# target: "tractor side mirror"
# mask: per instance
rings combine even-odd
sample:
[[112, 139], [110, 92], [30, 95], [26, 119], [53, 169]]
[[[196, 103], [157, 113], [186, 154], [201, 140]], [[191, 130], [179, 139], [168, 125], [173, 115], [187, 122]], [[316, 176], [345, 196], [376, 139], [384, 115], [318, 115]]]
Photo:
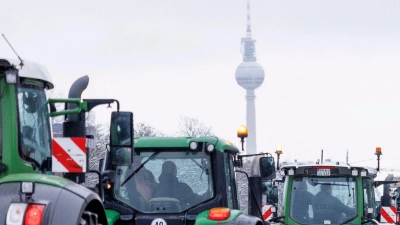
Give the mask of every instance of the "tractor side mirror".
[[273, 186], [271, 191], [272, 192], [268, 193], [267, 197], [267, 201], [271, 203], [278, 203], [278, 188], [277, 186]]
[[263, 181], [264, 180], [271, 180], [275, 179], [276, 176], [275, 171], [275, 162], [273, 157], [261, 157], [259, 162], [260, 168], [260, 175]]
[[264, 181], [266, 182], [262, 182], [262, 193], [267, 196], [267, 203], [270, 204], [278, 203], [278, 188], [275, 184], [273, 187], [273, 182], [271, 181]]
[[133, 142], [134, 142], [133, 137], [133, 113], [129, 112], [112, 112], [111, 118], [110, 131], [110, 156], [112, 165], [117, 166], [130, 166], [133, 162], [133, 147], [134, 149]]

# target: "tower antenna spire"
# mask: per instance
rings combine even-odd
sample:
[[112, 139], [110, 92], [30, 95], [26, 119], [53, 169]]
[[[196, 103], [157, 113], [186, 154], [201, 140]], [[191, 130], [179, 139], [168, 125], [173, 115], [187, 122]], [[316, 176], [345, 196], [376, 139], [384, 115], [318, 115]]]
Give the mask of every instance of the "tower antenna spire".
[[256, 57], [255, 44], [256, 40], [252, 39], [251, 29], [250, 12], [250, 0], [247, 0], [247, 20], [246, 37], [242, 38], [241, 41], [241, 50], [243, 57], [243, 61], [249, 61], [254, 62], [258, 59]]
[[248, 39], [252, 39], [251, 34], [251, 23], [250, 8], [250, 0], [247, 0], [247, 23], [246, 36]]

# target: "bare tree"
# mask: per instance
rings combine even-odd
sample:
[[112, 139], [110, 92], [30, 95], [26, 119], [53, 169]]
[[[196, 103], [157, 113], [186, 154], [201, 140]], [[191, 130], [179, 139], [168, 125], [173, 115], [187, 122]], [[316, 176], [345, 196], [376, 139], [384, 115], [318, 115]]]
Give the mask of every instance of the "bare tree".
[[90, 152], [89, 159], [89, 166], [91, 169], [95, 169], [99, 168], [98, 166], [99, 160], [105, 157], [106, 148], [109, 143], [109, 125], [105, 123], [98, 123], [94, 125], [95, 134], [94, 135], [94, 141], [95, 141], [94, 145], [94, 149]]
[[136, 123], [134, 126], [134, 136], [137, 137], [150, 137], [161, 136], [165, 136], [163, 133], [155, 129], [155, 128], [148, 124], [144, 123]]
[[208, 136], [213, 136], [212, 128], [199, 121], [198, 119], [186, 116], [181, 116], [179, 120], [179, 126], [178, 135], [191, 137]]

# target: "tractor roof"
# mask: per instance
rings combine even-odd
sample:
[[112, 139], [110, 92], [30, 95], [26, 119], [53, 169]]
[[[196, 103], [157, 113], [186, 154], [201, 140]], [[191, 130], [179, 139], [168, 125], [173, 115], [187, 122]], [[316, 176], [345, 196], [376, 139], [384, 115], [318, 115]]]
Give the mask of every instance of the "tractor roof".
[[240, 152], [238, 148], [230, 142], [226, 140], [215, 137], [139, 137], [135, 138], [134, 147], [137, 148], [189, 148], [189, 143], [193, 141], [199, 142], [206, 142], [211, 143], [215, 145], [215, 149], [221, 151], [231, 151], [236, 153]]
[[291, 168], [296, 168], [317, 167], [322, 167], [320, 168], [326, 167], [345, 168], [350, 169], [348, 170], [356, 168], [357, 169], [362, 169], [367, 170], [369, 175], [372, 176], [376, 176], [377, 172], [377, 169], [369, 166], [360, 166], [350, 165], [343, 162], [325, 162], [322, 164], [315, 163], [301, 164], [290, 164], [281, 166], [280, 170], [287, 170]]
[[47, 86], [48, 89], [52, 89], [54, 86], [52, 80], [48, 71], [45, 67], [38, 63], [30, 61], [25, 60], [24, 59], [22, 68], [18, 66], [21, 62], [17, 59], [5, 58], [1, 58], [0, 61], [0, 67], [3, 66], [10, 66], [14, 65], [19, 71], [19, 75], [20, 77], [36, 79], [46, 82]]

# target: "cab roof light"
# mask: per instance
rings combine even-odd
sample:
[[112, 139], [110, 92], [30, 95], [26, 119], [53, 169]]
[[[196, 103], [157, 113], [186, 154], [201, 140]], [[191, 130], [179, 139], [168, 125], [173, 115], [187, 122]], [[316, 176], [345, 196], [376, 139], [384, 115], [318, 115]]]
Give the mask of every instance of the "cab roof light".
[[208, 152], [210, 152], [214, 151], [215, 147], [215, 145], [211, 143], [206, 143], [206, 148]]
[[294, 175], [294, 171], [293, 168], [290, 168], [288, 171], [288, 175]]
[[196, 150], [198, 146], [198, 143], [195, 141], [191, 141], [189, 144], [190, 149], [192, 150]]
[[367, 174], [367, 170], [362, 170], [360, 175], [363, 177], [367, 176], [368, 172]]
[[28, 205], [25, 203], [11, 203], [8, 209], [7, 215], [6, 218], [6, 224], [9, 225], [22, 225], [26, 209]]
[[354, 169], [352, 171], [352, 176], [358, 176], [358, 170]]
[[13, 84], [17, 83], [17, 78], [18, 70], [15, 68], [10, 68], [6, 71], [5, 72], [6, 78], [6, 82], [9, 84]]
[[285, 170], [280, 170], [280, 174], [281, 176], [285, 176]]
[[42, 220], [43, 214], [45, 207], [45, 205], [39, 204], [30, 204], [27, 209], [26, 212], [25, 216], [24, 225], [40, 225], [42, 224]]
[[212, 220], [216, 220], [220, 221], [221, 220], [225, 220], [229, 218], [230, 216], [230, 209], [228, 208], [211, 208], [208, 214], [209, 219]]

